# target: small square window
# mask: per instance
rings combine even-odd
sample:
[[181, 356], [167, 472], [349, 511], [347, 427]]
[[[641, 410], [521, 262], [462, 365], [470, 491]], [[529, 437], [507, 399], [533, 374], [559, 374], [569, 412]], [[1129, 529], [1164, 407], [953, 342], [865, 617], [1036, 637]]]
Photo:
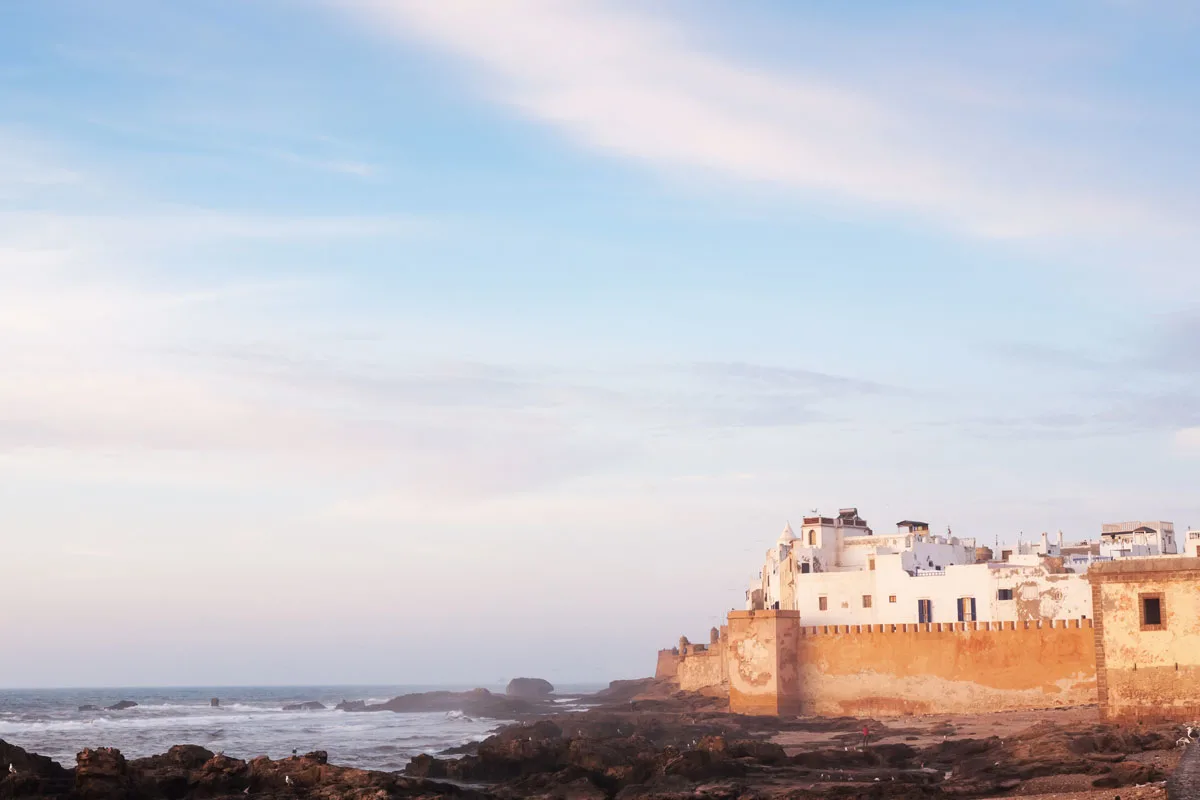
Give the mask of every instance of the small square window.
[[819, 610], [827, 610], [828, 606], [828, 598], [825, 596], [819, 596], [818, 601], [819, 606]]
[[897, 601], [897, 596], [895, 595], [890, 595], [889, 598], [889, 603], [896, 603]]
[[1143, 631], [1163, 630], [1165, 626], [1165, 602], [1162, 593], [1140, 593], [1139, 598], [1139, 604], [1141, 627]]
[[862, 595], [862, 608], [872, 608], [872, 595]]
[[997, 599], [1002, 601], [1007, 600], [1013, 600], [1013, 590], [1010, 588], [1006, 589], [998, 589], [998, 597]]

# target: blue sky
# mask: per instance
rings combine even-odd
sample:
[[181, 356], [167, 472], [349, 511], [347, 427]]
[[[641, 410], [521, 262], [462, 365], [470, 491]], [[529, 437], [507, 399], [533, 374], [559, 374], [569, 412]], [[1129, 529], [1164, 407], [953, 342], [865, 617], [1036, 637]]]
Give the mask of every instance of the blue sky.
[[1198, 14], [1172, 3], [880, 4], [511, 2], [38, 2], [7, 2], [0, 13], [0, 487], [5, 549], [0, 636], [22, 646], [0, 663], [0, 685], [493, 681], [524, 673], [564, 681], [640, 676], [681, 632], [697, 637], [734, 605], [781, 525], [812, 509], [856, 505], [878, 529], [911, 517], [990, 542], [1062, 529], [1070, 539], [1096, 535], [1101, 521], [1157, 517], [1200, 526], [1200, 503], [1192, 494], [1200, 464], [1200, 253]]

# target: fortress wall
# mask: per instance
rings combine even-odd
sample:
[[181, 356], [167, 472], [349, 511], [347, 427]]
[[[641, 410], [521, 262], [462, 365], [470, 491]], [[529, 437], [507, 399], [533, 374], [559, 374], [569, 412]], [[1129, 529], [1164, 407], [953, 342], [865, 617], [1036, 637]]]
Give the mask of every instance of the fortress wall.
[[801, 626], [799, 611], [731, 611], [726, 635], [719, 644], [662, 651], [659, 657], [659, 676], [673, 677], [683, 690], [729, 693], [731, 711], [740, 713], [882, 716], [946, 713], [970, 713], [1093, 704], [1097, 702], [1096, 638], [1092, 620], [815, 626]]
[[679, 666], [684, 659], [677, 648], [660, 650], [658, 654], [655, 675], [656, 679], [677, 679]]
[[728, 636], [726, 648], [730, 709], [737, 713], [773, 715], [797, 713], [799, 697], [797, 647], [800, 636], [799, 612], [782, 610], [731, 611], [728, 620]]
[[[1130, 558], [1096, 565], [1089, 571], [1096, 613], [1097, 660], [1099, 664], [1099, 692], [1102, 717], [1121, 722], [1173, 721], [1190, 724], [1200, 718], [1200, 699], [1196, 690], [1200, 671], [1200, 558]], [[1145, 601], [1153, 599], [1160, 615], [1157, 624], [1146, 618]]]
[[682, 658], [677, 669], [677, 679], [680, 689], [687, 691], [695, 691], [710, 694], [714, 692], [727, 690], [727, 662], [724, 644], [716, 644], [704, 649], [694, 646], [689, 648], [686, 657]]
[[801, 627], [796, 657], [799, 667], [798, 704], [804, 714], [887, 716], [938, 713], [967, 713], [1092, 704], [1097, 698], [1095, 643], [1091, 619], [1048, 622], [966, 623]]

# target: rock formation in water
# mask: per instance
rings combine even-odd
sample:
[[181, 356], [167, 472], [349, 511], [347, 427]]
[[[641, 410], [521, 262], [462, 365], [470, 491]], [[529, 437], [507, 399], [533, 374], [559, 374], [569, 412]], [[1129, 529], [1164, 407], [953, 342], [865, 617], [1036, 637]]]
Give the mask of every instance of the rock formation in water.
[[291, 704], [283, 706], [282, 710], [287, 711], [324, 710], [327, 709], [325, 705], [317, 701], [306, 701], [299, 703]]
[[548, 710], [548, 704], [544, 706], [535, 701], [493, 694], [487, 690], [481, 688], [463, 692], [440, 691], [402, 695], [379, 704], [368, 704], [360, 700], [340, 702], [335, 709], [348, 712], [372, 712], [389, 711], [401, 713], [420, 712], [440, 712], [459, 711], [470, 716], [509, 719], [513, 719], [542, 710]]
[[546, 680], [538, 678], [522, 678], [513, 678], [508, 684], [505, 691], [506, 696], [528, 699], [543, 699], [554, 693], [554, 686]]

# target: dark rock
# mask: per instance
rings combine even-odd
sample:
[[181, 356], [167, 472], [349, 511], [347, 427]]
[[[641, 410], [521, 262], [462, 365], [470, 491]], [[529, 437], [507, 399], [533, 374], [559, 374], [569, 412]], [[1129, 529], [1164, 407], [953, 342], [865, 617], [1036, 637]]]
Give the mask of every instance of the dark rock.
[[459, 711], [470, 716], [509, 719], [536, 712], [540, 706], [533, 701], [494, 694], [483, 688], [463, 692], [440, 691], [402, 695], [379, 704], [368, 704], [363, 701], [344, 701], [335, 708], [348, 712], [373, 712], [390, 711], [399, 713]]
[[508, 684], [505, 691], [506, 696], [528, 699], [542, 699], [551, 695], [554, 691], [553, 685], [544, 679], [536, 678], [514, 678]]
[[446, 762], [426, 754], [421, 754], [413, 758], [404, 770], [406, 774], [414, 777], [425, 778], [445, 778], [448, 774]]
[[307, 701], [299, 703], [282, 706], [282, 710], [287, 711], [325, 710], [326, 706], [317, 701]]
[[123, 700], [105, 708], [105, 710], [112, 711], [120, 711], [135, 707], [138, 705], [136, 702], [128, 700]]
[[780, 745], [769, 742], [757, 740], [739, 740], [729, 743], [727, 751], [730, 757], [740, 759], [749, 759], [762, 764], [770, 765], [781, 764], [787, 762], [787, 756], [784, 750]]
[[133, 794], [133, 782], [129, 774], [127, 762], [120, 751], [113, 748], [86, 748], [77, 755], [75, 774], [75, 795], [84, 800], [115, 798], [125, 797]]
[[[64, 795], [71, 790], [73, 780], [71, 772], [47, 757], [27, 752], [21, 748], [0, 740], [0, 798], [15, 797], [31, 797]], [[12, 765], [13, 772], [8, 771], [8, 765]]]

